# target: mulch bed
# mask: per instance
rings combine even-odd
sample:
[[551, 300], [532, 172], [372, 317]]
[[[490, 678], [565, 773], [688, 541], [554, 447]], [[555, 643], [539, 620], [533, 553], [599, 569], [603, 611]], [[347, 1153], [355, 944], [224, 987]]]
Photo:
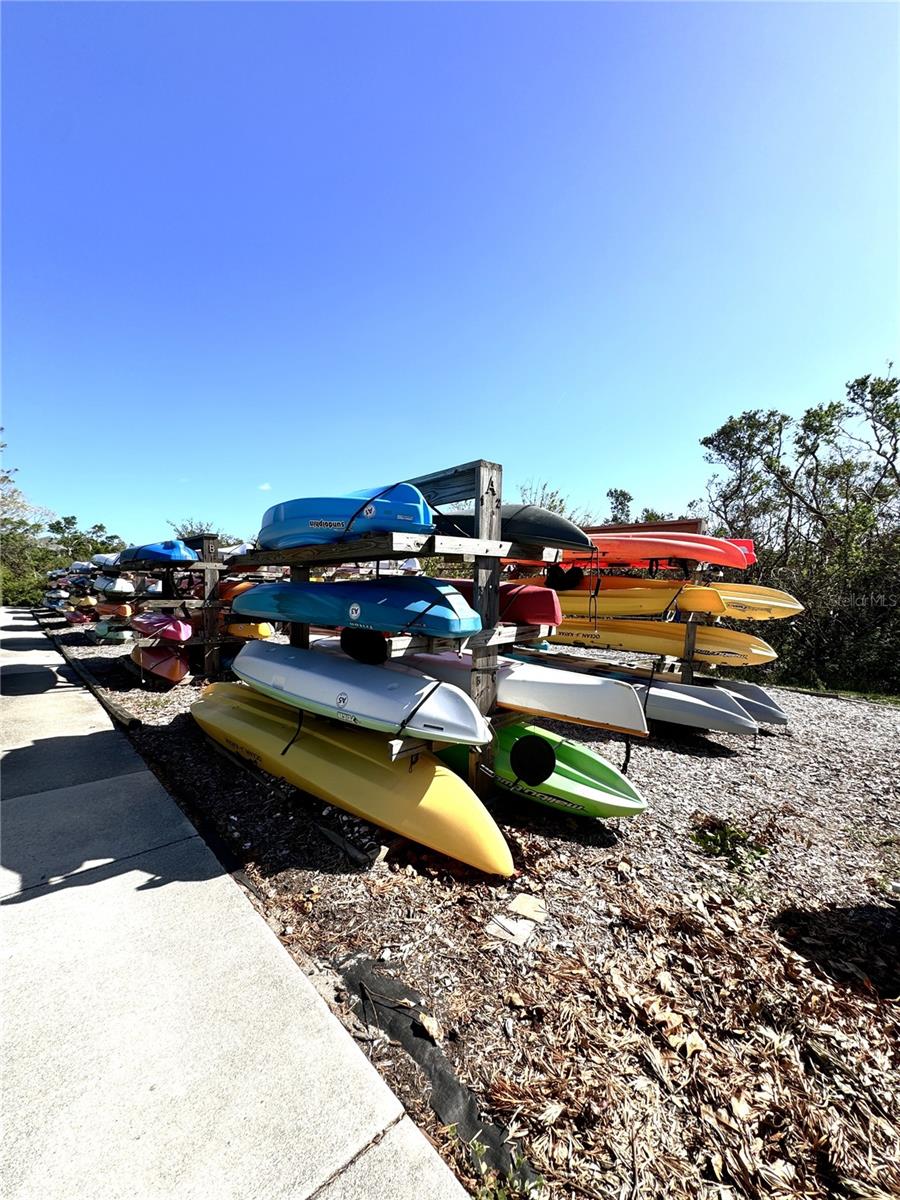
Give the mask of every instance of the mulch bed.
[[[486, 1120], [507, 1126], [514, 1145], [545, 1183], [525, 1192], [556, 1197], [900, 1197], [900, 910], [889, 885], [900, 877], [900, 707], [774, 690], [792, 723], [757, 739], [660, 731], [634, 748], [628, 773], [650, 802], [647, 813], [630, 822], [587, 822], [503, 796], [489, 803], [513, 850], [518, 876], [500, 884], [299, 793], [285, 784], [241, 771], [214, 751], [189, 714], [199, 682], [165, 692], [142, 686], [120, 662], [128, 647], [91, 647], [83, 630], [47, 625], [116, 700], [143, 720], [132, 741], [194, 821], [231, 850], [250, 884], [254, 902], [303, 967], [331, 982], [330, 998], [406, 1106], [468, 1186], [502, 1197], [473, 1164], [473, 1153], [431, 1112], [426, 1078], [401, 1049], [375, 1030], [364, 1031], [333, 968], [362, 954], [418, 992], [428, 1004], [431, 1034], [477, 1097]], [[490, 937], [484, 926], [522, 892], [544, 900], [549, 915], [522, 947]], [[624, 756], [622, 739], [547, 721], [619, 764]]]

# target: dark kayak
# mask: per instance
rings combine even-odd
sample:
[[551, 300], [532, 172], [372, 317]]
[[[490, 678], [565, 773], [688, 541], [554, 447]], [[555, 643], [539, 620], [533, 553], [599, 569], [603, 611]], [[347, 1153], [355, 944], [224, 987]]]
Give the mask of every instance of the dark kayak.
[[[589, 537], [571, 521], [561, 515], [531, 504], [507, 504], [501, 506], [501, 537], [524, 545], [593, 550], [593, 545]], [[475, 518], [472, 512], [452, 512], [434, 516], [438, 534], [475, 537]]]

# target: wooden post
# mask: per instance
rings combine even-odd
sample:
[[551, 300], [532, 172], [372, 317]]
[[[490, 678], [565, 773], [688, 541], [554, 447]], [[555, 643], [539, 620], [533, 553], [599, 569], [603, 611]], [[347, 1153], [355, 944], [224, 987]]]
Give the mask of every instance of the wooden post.
[[[303, 648], [309, 648], [309, 624], [295, 623], [290, 623], [290, 645]], [[290, 572], [291, 582], [309, 582], [310, 568], [308, 564], [291, 565]]]
[[685, 684], [692, 684], [694, 675], [693, 668], [693, 663], [695, 652], [697, 624], [690, 615], [685, 627], [684, 651], [681, 667], [681, 682]]
[[[501, 532], [502, 466], [482, 460], [476, 469], [475, 512], [475, 536], [480, 539], [499, 540]], [[498, 623], [499, 613], [500, 558], [476, 555], [474, 563], [473, 607], [481, 618], [483, 630], [493, 629]], [[497, 682], [496, 678], [498, 654], [496, 646], [475, 646], [472, 651], [472, 670], [470, 680], [470, 693], [480, 712], [488, 716], [495, 710], [497, 697]], [[470, 784], [482, 793], [490, 783], [477, 769], [478, 756], [473, 753], [470, 757]], [[482, 750], [480, 761], [486, 765], [490, 765], [493, 755], [489, 745]]]
[[[203, 588], [204, 606], [202, 610], [202, 625], [204, 641], [203, 650], [204, 674], [209, 679], [217, 679], [221, 670], [221, 635], [219, 627], [220, 610], [217, 604], [219, 596], [218, 588], [219, 571], [206, 565], [203, 569]], [[218, 558], [218, 537], [203, 536], [200, 553], [201, 563], [211, 563]]]

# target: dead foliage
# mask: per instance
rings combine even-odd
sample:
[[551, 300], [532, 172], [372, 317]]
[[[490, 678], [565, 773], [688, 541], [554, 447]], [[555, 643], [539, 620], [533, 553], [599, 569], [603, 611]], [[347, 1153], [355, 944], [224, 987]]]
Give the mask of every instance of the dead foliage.
[[898, 1013], [874, 991], [851, 991], [823, 976], [770, 930], [753, 907], [713, 893], [681, 895], [669, 901], [650, 899], [640, 882], [619, 886], [620, 919], [612, 931], [614, 948], [597, 959], [586, 950], [565, 959], [546, 953], [517, 997], [515, 1035], [508, 1063], [496, 1063], [482, 1081], [493, 1108], [507, 1120], [555, 1194], [597, 1196], [808, 1198], [841, 1195], [875, 1198], [900, 1195], [900, 1122], [898, 1118]]

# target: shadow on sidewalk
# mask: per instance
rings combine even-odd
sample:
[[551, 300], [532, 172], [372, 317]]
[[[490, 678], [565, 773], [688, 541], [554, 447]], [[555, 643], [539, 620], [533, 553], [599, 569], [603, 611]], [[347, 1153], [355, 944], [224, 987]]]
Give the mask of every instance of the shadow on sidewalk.
[[0, 638], [0, 648], [10, 653], [17, 652], [23, 653], [31, 651], [42, 650], [52, 651], [54, 647], [52, 642], [45, 635], [41, 634], [33, 637], [29, 636], [23, 637], [8, 637]]
[[25, 664], [6, 664], [0, 672], [0, 694], [11, 697], [35, 695], [41, 694], [58, 686], [70, 687], [75, 681], [74, 672], [66, 668], [55, 669], [47, 666], [29, 666]]

